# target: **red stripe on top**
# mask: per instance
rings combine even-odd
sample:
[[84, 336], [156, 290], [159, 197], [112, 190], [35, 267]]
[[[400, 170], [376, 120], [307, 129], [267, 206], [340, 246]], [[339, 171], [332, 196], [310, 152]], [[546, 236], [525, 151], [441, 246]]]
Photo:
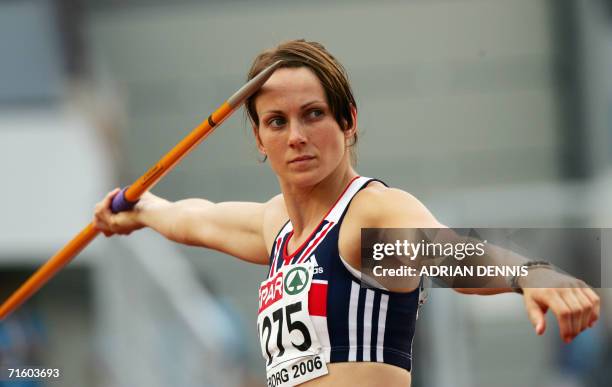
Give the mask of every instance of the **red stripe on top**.
[[315, 233], [319, 228], [325, 219], [331, 212], [340, 200], [344, 195], [353, 182], [361, 176], [357, 176], [352, 179], [344, 189], [335, 202], [328, 211], [308, 237], [292, 254], [288, 254], [287, 247], [290, 240], [293, 235], [294, 230], [292, 229], [283, 247], [283, 257], [285, 264], [293, 258], [300, 251], [304, 248]]
[[297, 262], [297, 263], [301, 263], [305, 261], [306, 258], [310, 253], [312, 251], [317, 247], [321, 240], [325, 237], [328, 232], [333, 226], [336, 223], [332, 222], [329, 222], [325, 229], [323, 230], [319, 236], [300, 258]]
[[327, 293], [328, 285], [321, 283], [314, 283], [314, 281], [311, 285], [308, 296], [308, 304], [309, 314], [312, 316], [318, 316], [327, 317]]

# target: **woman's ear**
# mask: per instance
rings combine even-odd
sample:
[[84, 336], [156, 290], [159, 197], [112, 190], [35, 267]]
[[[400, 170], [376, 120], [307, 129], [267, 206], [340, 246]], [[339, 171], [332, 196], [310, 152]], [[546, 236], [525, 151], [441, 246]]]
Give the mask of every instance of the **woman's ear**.
[[344, 130], [345, 139], [348, 141], [355, 138], [355, 137], [357, 130], [357, 110], [354, 105], [350, 104], [350, 112], [352, 119], [352, 123], [353, 123], [351, 127], [346, 126], [348, 127]]
[[257, 125], [252, 124], [252, 128], [254, 136], [256, 141], [256, 145], [259, 151], [262, 155], [266, 156], [266, 152], [264, 147], [261, 141], [259, 134], [259, 129]]

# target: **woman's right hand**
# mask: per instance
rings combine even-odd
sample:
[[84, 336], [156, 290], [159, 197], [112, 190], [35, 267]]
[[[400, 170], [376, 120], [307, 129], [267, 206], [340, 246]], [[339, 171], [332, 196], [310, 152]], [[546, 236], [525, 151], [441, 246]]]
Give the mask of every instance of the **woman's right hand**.
[[139, 213], [142, 209], [143, 202], [146, 202], [152, 194], [146, 192], [142, 195], [140, 200], [132, 210], [122, 212], [115, 214], [111, 212], [111, 203], [113, 198], [120, 190], [120, 188], [116, 188], [108, 193], [103, 200], [96, 204], [94, 215], [94, 226], [106, 236], [109, 237], [115, 234], [128, 235], [134, 231], [144, 227], [144, 225], [139, 219]]

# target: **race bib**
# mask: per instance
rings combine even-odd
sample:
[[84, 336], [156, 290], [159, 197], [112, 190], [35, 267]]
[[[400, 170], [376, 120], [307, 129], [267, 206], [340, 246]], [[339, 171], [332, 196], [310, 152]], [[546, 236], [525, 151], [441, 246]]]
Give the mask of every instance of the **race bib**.
[[266, 360], [267, 382], [267, 387], [294, 386], [328, 373], [322, 348], [311, 320], [308, 310], [308, 296], [312, 281], [314, 264], [310, 262], [299, 264], [285, 265], [272, 277], [263, 282], [260, 286], [259, 297], [259, 313], [257, 322], [262, 354]]

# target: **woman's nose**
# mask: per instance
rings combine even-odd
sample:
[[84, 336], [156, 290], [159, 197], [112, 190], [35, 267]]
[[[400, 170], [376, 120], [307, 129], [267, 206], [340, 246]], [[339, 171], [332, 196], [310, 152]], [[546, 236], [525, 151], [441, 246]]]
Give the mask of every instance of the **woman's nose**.
[[289, 145], [292, 146], [305, 144], [307, 140], [302, 126], [299, 122], [292, 122], [289, 127]]

